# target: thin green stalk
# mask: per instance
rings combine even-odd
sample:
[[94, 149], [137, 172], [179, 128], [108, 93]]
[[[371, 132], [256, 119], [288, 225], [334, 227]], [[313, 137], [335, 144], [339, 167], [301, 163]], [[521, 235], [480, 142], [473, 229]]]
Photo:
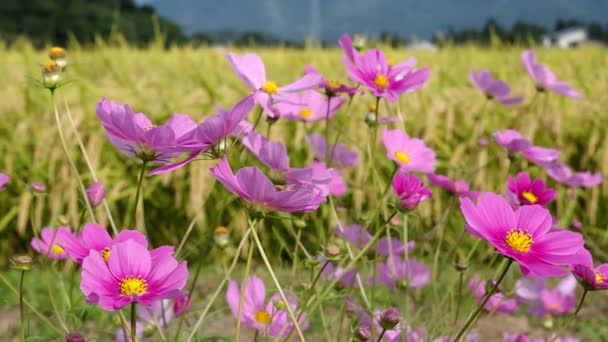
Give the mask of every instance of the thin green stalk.
[[[199, 318], [192, 329], [191, 333], [188, 338], [186, 342], [191, 342], [194, 338], [198, 330], [202, 324], [206, 315], [214, 302], [219, 295], [223, 288], [226, 283], [229, 279], [238, 261], [241, 252], [250, 234], [250, 230], [246, 230], [245, 234], [241, 240], [233, 258], [231, 265], [219, 286], [216, 289], [216, 290], [209, 300], [208, 304], [204, 309]], [[178, 330], [177, 337], [179, 333]], [[178, 339], [174, 339], [177, 341]]]
[[51, 100], [57, 127], [61, 143], [63, 149], [69, 164], [77, 180], [84, 200], [91, 219], [94, 224], [96, 221], [94, 212], [86, 194], [86, 188], [76, 166], [76, 165], [69, 151], [62, 127], [58, 109], [56, 104], [54, 91], [51, 91]]
[[[262, 244], [255, 230], [255, 227], [250, 224], [249, 229], [257, 246], [259, 252], [273, 281], [279, 293], [282, 300], [286, 303], [290, 303], [290, 302], [285, 295], [283, 290], [273, 270], [267, 257]], [[290, 318], [291, 319], [301, 341], [305, 341], [303, 334], [295, 315], [291, 306], [292, 305], [286, 304], [286, 309]]]
[[[136, 225], [137, 227], [137, 213], [139, 205], [141, 194], [143, 190], [143, 180], [145, 176], [146, 162], [142, 162], [142, 164], [140, 172], [138, 178], [138, 183], [136, 191], [135, 199], [134, 212], [133, 218]], [[144, 204], [143, 197], [141, 201], [142, 213], [144, 210]], [[145, 221], [143, 224], [143, 229], [145, 233], [146, 230], [145, 225]]]
[[24, 282], [25, 274], [26, 270], [22, 270], [21, 272], [19, 290], [19, 294], [20, 314], [20, 318], [21, 342], [24, 342], [26, 334], [25, 327], [24, 303]]
[[578, 314], [581, 309], [586, 298], [587, 294], [590, 291], [585, 288], [584, 287], [583, 292], [583, 293], [579, 301], [575, 311], [569, 318], [568, 321], [561, 325], [560, 329], [556, 332], [554, 336], [551, 340], [550, 342], [553, 342], [557, 340], [562, 331], [566, 330], [575, 320]]
[[130, 330], [131, 342], [136, 342], [137, 340], [136, 332], [137, 314], [137, 303], [132, 301], [131, 306], [131, 315], [130, 319], [131, 321]]
[[464, 270], [460, 271], [459, 272], [459, 280], [457, 289], [456, 300], [454, 319], [453, 323], [455, 327], [458, 322], [460, 311], [462, 300], [462, 294], [464, 279]]
[[470, 327], [476, 320], [479, 315], [491, 297], [496, 291], [501, 283], [504, 279], [507, 273], [509, 268], [513, 262], [513, 259], [508, 259], [496, 282], [492, 288], [488, 291], [486, 293], [476, 308], [469, 316], [467, 320], [456, 336], [453, 342], [458, 342], [464, 335]]
[[189, 225], [176, 250], [175, 254], [176, 258], [180, 253], [184, 246], [187, 240], [195, 226], [199, 215], [197, 213], [191, 221]]
[[[241, 284], [241, 291], [238, 310], [235, 337], [235, 341], [240, 341], [240, 333], [242, 313], [244, 303], [245, 295], [248, 286], [249, 276], [253, 254], [254, 246], [250, 242], [246, 264], [244, 279]], [[256, 221], [249, 221], [250, 229], [253, 229], [257, 223]]]
[[57, 305], [54, 293], [51, 288], [51, 282], [48, 276], [48, 270], [43, 273], [45, 274], [44, 275], [45, 281], [47, 285], [47, 290], [50, 303], [53, 311], [60, 325], [65, 331], [69, 331], [69, 330], [66, 325], [57, 306]]
[[329, 329], [325, 315], [323, 309], [322, 305], [320, 308], [319, 306], [319, 311], [322, 325], [326, 340], [327, 341], [331, 341], [331, 337], [329, 333]]
[[386, 329], [383, 328], [383, 329], [377, 340], [377, 342], [380, 342], [381, 341], [383, 337], [386, 332]]

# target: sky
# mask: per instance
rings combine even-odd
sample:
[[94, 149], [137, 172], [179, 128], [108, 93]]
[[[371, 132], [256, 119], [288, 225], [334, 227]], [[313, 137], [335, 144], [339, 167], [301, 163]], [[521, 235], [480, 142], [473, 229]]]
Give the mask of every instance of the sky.
[[220, 0], [136, 0], [141, 4], [153, 5], [161, 15], [180, 24], [188, 34], [229, 29], [237, 31], [254, 31], [270, 33], [285, 39], [301, 41], [309, 37], [326, 41], [336, 40], [342, 33], [363, 33], [377, 35], [384, 31], [395, 33], [407, 37], [429, 38], [440, 32], [445, 32], [449, 29], [480, 28], [488, 18], [493, 17], [508, 28], [518, 19], [552, 28], [557, 18], [572, 18], [608, 24], [608, 0]]

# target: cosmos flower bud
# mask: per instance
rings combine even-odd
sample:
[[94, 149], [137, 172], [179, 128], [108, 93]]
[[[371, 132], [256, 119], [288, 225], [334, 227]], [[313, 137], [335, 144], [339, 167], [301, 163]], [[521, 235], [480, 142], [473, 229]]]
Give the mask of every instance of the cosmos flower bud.
[[219, 226], [215, 229], [214, 234], [214, 240], [217, 245], [222, 248], [228, 245], [229, 241], [229, 237], [230, 233], [229, 229], [223, 226]]
[[390, 330], [394, 328], [399, 323], [401, 319], [399, 311], [395, 308], [389, 308], [383, 312], [380, 318], [380, 324], [383, 329]]
[[327, 244], [324, 250], [327, 257], [331, 259], [334, 259], [340, 256], [341, 250], [339, 245], [332, 243], [328, 243], [330, 244]]
[[145, 337], [152, 336], [157, 331], [157, 327], [154, 325], [146, 325], [144, 328], [144, 329], [143, 333]]
[[46, 185], [42, 183], [38, 182], [32, 182], [31, 185], [31, 190], [36, 193], [40, 193], [41, 194], [46, 192], [47, 190]]
[[43, 83], [47, 88], [55, 89], [57, 85], [61, 78], [61, 69], [60, 65], [56, 62], [52, 60], [48, 60], [42, 64], [41, 69], [42, 69]]
[[306, 227], [306, 221], [298, 219], [297, 219], [293, 221], [293, 222], [296, 227], [301, 229]]
[[278, 299], [274, 301], [274, 305], [277, 310], [281, 310], [285, 311], [287, 308], [287, 306], [285, 302], [281, 299]]
[[570, 224], [570, 228], [573, 230], [581, 230], [583, 229], [583, 225], [581, 221], [578, 219], [576, 218], [572, 220]]
[[454, 261], [454, 266], [456, 270], [461, 272], [466, 270], [469, 266], [468, 262], [467, 261], [462, 255], [461, 253], [457, 253], [455, 258]]
[[85, 339], [83, 335], [79, 332], [70, 332], [65, 338], [65, 342], [85, 342]]
[[369, 111], [365, 116], [364, 120], [367, 125], [371, 127], [375, 126], [376, 124], [376, 115], [373, 111]]
[[366, 39], [363, 35], [355, 34], [353, 37], [353, 46], [356, 50], [360, 52], [361, 50], [365, 49], [366, 45]]
[[317, 259], [313, 258], [314, 259], [307, 259], [306, 262], [308, 266], [314, 269], [315, 268], [320, 265], [320, 263]]
[[190, 312], [192, 309], [192, 299], [191, 295], [186, 293], [183, 296], [176, 299], [174, 305], [174, 312], [176, 317], [179, 317]]
[[49, 51], [48, 55], [51, 60], [57, 63], [62, 70], [67, 64], [67, 53], [65, 49], [61, 47], [55, 46], [49, 50]]
[[86, 190], [87, 199], [91, 205], [91, 206], [95, 207], [102, 203], [105, 197], [105, 191], [103, 185], [99, 182], [93, 182]]
[[27, 255], [20, 255], [12, 258], [11, 261], [14, 268], [25, 271], [30, 269], [31, 266], [33, 262], [33, 258]]
[[364, 342], [370, 341], [371, 337], [371, 332], [368, 326], [360, 326], [358, 327], [357, 327], [354, 334], [357, 341]]

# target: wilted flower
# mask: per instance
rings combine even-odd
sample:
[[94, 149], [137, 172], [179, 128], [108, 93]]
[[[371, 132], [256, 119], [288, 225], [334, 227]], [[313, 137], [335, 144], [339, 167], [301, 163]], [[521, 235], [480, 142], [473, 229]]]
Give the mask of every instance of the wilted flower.
[[524, 172], [519, 172], [515, 178], [509, 176], [507, 182], [507, 191], [508, 197], [516, 206], [524, 205], [539, 204], [537, 205], [545, 206], [555, 199], [556, 194], [555, 189], [547, 188], [543, 179], [531, 179], [528, 173]]
[[44, 86], [50, 89], [55, 89], [58, 85], [58, 84], [61, 79], [61, 67], [56, 61], [52, 60], [48, 60], [42, 64], [41, 68], [42, 72], [42, 77]]
[[306, 74], [301, 78], [290, 84], [281, 87], [274, 81], [267, 80], [265, 67], [263, 62], [257, 54], [251, 53], [240, 55], [229, 53], [226, 56], [236, 74], [253, 92], [253, 97], [256, 103], [264, 109], [269, 117], [274, 118], [278, 117], [276, 110], [273, 106], [274, 102], [281, 99], [283, 95], [313, 88], [319, 85], [321, 81], [321, 77], [314, 74]]
[[446, 176], [434, 173], [428, 173], [426, 174], [428, 181], [429, 179], [430, 184], [437, 186], [459, 197], [466, 197], [474, 199], [478, 196], [478, 192], [473, 191], [469, 191], [469, 184], [465, 180], [461, 179], [453, 180]]
[[355, 330], [354, 335], [357, 340], [357, 341], [364, 342], [370, 341], [371, 337], [371, 331], [369, 327], [367, 326], [358, 326]]
[[467, 229], [472, 235], [485, 240], [497, 249], [497, 252], [518, 262], [524, 275], [539, 276], [556, 276], [563, 275], [565, 271], [560, 267], [580, 263], [585, 259], [582, 253], [586, 251], [583, 246], [583, 240], [582, 235], [564, 230], [550, 231], [553, 222], [552, 217], [548, 210], [538, 205], [531, 205], [523, 206], [514, 211], [507, 201], [500, 196], [492, 193], [482, 193], [479, 197], [476, 205], [468, 198], [460, 198], [460, 207], [467, 224]]
[[103, 201], [105, 197], [105, 192], [103, 184], [99, 182], [93, 182], [86, 190], [87, 199], [91, 205], [91, 206], [95, 207], [101, 204]]
[[281, 97], [281, 101], [275, 104], [276, 111], [285, 119], [298, 121], [311, 122], [333, 118], [333, 117], [344, 103], [344, 98], [329, 98], [315, 90], [306, 90], [302, 92], [287, 94]]
[[401, 208], [408, 211], [414, 210], [418, 205], [418, 204], [431, 198], [432, 194], [430, 190], [426, 188], [420, 179], [414, 175], [410, 174], [405, 174], [401, 172], [398, 172], [394, 174], [392, 181], [392, 187], [400, 202]]
[[8, 183], [9, 183], [10, 179], [11, 178], [7, 175], [3, 173], [0, 173], [0, 192], [2, 192], [5, 188]]
[[340, 40], [339, 43], [343, 50], [345, 55], [343, 62], [350, 76], [353, 80], [369, 89], [374, 96], [386, 98], [389, 102], [395, 102], [403, 93], [415, 91], [422, 87], [428, 79], [430, 73], [430, 69], [426, 67], [419, 69], [415, 69], [416, 59], [412, 57], [396, 65], [392, 65], [381, 50], [376, 49], [367, 51], [363, 56], [353, 48], [352, 41], [348, 35], [343, 35]]
[[529, 75], [533, 78], [536, 83], [537, 89], [540, 91], [550, 90], [561, 95], [575, 99], [578, 99], [582, 97], [581, 93], [575, 90], [566, 82], [558, 80], [554, 73], [547, 67], [537, 62], [535, 52], [532, 50], [525, 50], [521, 56], [521, 61]]
[[64, 248], [64, 237], [72, 234], [69, 227], [57, 227], [57, 229], [53, 229], [48, 227], [41, 229], [40, 238], [33, 238], [31, 241], [31, 247], [36, 251], [46, 256], [51, 259], [65, 259], [69, 256]]
[[[484, 306], [484, 309], [490, 312], [509, 313], [514, 313], [518, 309], [518, 304], [516, 299], [507, 299], [504, 294], [499, 292], [492, 295], [488, 301]], [[479, 301], [484, 297], [486, 293], [485, 283], [476, 278], [472, 278], [469, 283], [469, 287], [472, 292], [475, 299]]]
[[229, 229], [223, 226], [218, 226], [214, 231], [214, 240], [216, 244], [220, 247], [224, 247], [229, 243], [229, 239], [230, 233]]
[[117, 311], [132, 303], [138, 303], [149, 308], [154, 302], [163, 299], [174, 298], [180, 294], [187, 281], [188, 273], [186, 261], [178, 263], [173, 256], [174, 250], [172, 246], [163, 246], [150, 251], [144, 246], [133, 240], [129, 240], [114, 244], [110, 249], [110, 257], [107, 263], [100, 253], [93, 251], [82, 261], [81, 289], [89, 303], [96, 303], [103, 309], [107, 311]]
[[33, 258], [28, 255], [19, 255], [12, 258], [11, 259], [12, 267], [18, 269], [19, 269], [24, 271], [29, 270], [33, 262]]
[[429, 173], [434, 172], [436, 160], [435, 153], [432, 149], [428, 148], [421, 139], [413, 138], [409, 137], [406, 132], [398, 129], [390, 130], [385, 127], [382, 134], [382, 141], [387, 152], [388, 158], [396, 162], [402, 172], [420, 172]]
[[487, 99], [494, 99], [504, 105], [515, 105], [522, 102], [522, 97], [509, 97], [511, 90], [507, 83], [493, 78], [491, 72], [488, 70], [473, 71], [470, 72], [469, 78], [473, 85], [486, 95]]
[[[269, 302], [265, 303], [266, 295], [266, 290], [263, 281], [256, 276], [250, 276], [246, 281], [241, 317], [241, 322], [251, 328], [259, 331], [270, 336], [285, 336], [289, 335], [294, 326], [286, 310], [278, 310], [274, 304], [280, 297], [278, 293], [273, 296]], [[234, 317], [238, 319], [239, 309], [239, 305], [241, 301], [241, 290], [235, 281], [230, 281], [226, 294], [226, 301]], [[295, 312], [298, 304], [297, 300], [294, 295], [286, 294], [290, 306]], [[303, 315], [298, 324], [302, 330], [307, 329], [308, 325], [306, 315]]]
[[239, 170], [234, 174], [230, 167], [226, 158], [222, 158], [218, 164], [210, 170], [219, 182], [223, 184], [226, 189], [248, 202], [273, 210], [288, 212], [306, 212], [316, 210], [326, 199], [315, 186], [308, 184], [288, 186], [286, 190], [278, 191], [269, 179], [256, 167], [246, 167]]
[[65, 49], [61, 47], [55, 46], [49, 49], [48, 55], [50, 59], [56, 63], [62, 70], [67, 64], [67, 53]]

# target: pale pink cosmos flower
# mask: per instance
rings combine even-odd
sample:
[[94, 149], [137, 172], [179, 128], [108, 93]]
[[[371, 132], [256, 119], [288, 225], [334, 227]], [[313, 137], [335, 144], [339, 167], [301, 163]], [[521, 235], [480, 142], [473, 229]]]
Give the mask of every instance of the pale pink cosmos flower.
[[482, 92], [485, 94], [488, 99], [495, 100], [504, 105], [514, 105], [519, 104], [523, 101], [523, 97], [510, 97], [511, 90], [509, 86], [506, 82], [499, 80], [493, 78], [491, 72], [485, 68], [484, 70], [474, 71], [476, 70], [471, 71], [469, 78], [472, 84]]
[[566, 82], [560, 81], [550, 69], [544, 65], [537, 62], [536, 55], [533, 50], [526, 50], [521, 54], [521, 59], [523, 66], [536, 83], [537, 89], [540, 91], [550, 90], [561, 95], [574, 99], [578, 99], [582, 97], [581, 93], [575, 90]]
[[420, 139], [409, 137], [407, 133], [399, 129], [390, 130], [384, 127], [382, 134], [382, 141], [387, 153], [387, 157], [395, 162], [399, 167], [400, 171], [405, 172], [418, 172], [429, 173], [434, 172], [436, 160], [435, 152], [431, 149]]
[[520, 153], [527, 159], [536, 164], [541, 166], [554, 161], [560, 156], [561, 152], [558, 150], [533, 145], [529, 140], [525, 138], [516, 130], [508, 129], [509, 130], [498, 131], [494, 133], [494, 137], [497, 143], [504, 147], [510, 152], [515, 153]]
[[274, 107], [281, 117], [289, 120], [311, 122], [322, 120], [327, 120], [333, 118], [337, 112], [345, 102], [343, 98], [337, 97], [328, 97], [315, 90], [306, 90], [299, 93], [293, 93], [282, 96], [281, 101], [276, 103]]
[[3, 173], [0, 173], [0, 192], [2, 192], [5, 188], [8, 183], [9, 183], [10, 179], [11, 178], [7, 175]]
[[31, 247], [37, 252], [44, 255], [50, 259], [60, 260], [68, 258], [68, 255], [64, 247], [65, 245], [65, 237], [72, 235], [71, 231], [69, 227], [58, 227], [55, 229], [48, 227], [44, 227], [40, 233], [40, 238], [33, 238], [31, 241]]
[[[518, 308], [518, 304], [516, 299], [512, 298], [507, 298], [503, 293], [499, 292], [492, 295], [488, 301], [484, 306], [484, 309], [490, 312], [504, 313], [508, 314], [516, 312]], [[474, 297], [477, 301], [481, 301], [481, 299], [486, 295], [485, 283], [477, 278], [472, 278], [469, 283], [469, 287], [472, 292]]]
[[431, 281], [431, 271], [427, 266], [419, 262], [414, 258], [410, 258], [406, 261], [402, 257], [395, 255], [391, 256], [387, 257], [386, 261], [378, 263], [377, 268], [377, 277], [375, 283], [380, 284], [384, 284], [389, 290], [393, 291], [399, 286], [411, 289], [418, 289], [423, 287]]
[[275, 81], [267, 80], [265, 66], [261, 58], [256, 53], [251, 53], [240, 55], [229, 52], [226, 56], [236, 74], [252, 91], [253, 97], [256, 103], [264, 109], [269, 117], [274, 118], [278, 117], [278, 113], [273, 106], [275, 102], [281, 101], [281, 97], [287, 94], [313, 88], [319, 85], [322, 80], [322, 76], [315, 74], [306, 74], [301, 78], [285, 86], [279, 86]]
[[517, 281], [515, 286], [516, 290], [516, 294], [520, 302], [529, 304], [528, 312], [539, 317], [550, 315], [554, 316], [563, 315], [573, 312], [575, 308], [575, 300], [577, 281], [573, 275], [568, 275], [561, 279], [557, 285], [553, 288], [549, 287], [545, 278], [522, 278]]
[[353, 48], [351, 38], [346, 34], [341, 37], [339, 43], [343, 50], [344, 54], [343, 62], [351, 79], [367, 88], [374, 96], [384, 98], [391, 102], [395, 102], [402, 94], [417, 90], [423, 86], [427, 81], [430, 74], [430, 70], [427, 66], [420, 69], [415, 69], [416, 59], [413, 57], [394, 65], [387, 59], [382, 51], [377, 49], [370, 50], [362, 55]]
[[328, 150], [331, 155], [331, 163], [337, 167], [353, 167], [357, 165], [358, 161], [358, 152], [340, 143], [335, 144], [328, 147], [325, 139], [321, 134], [315, 133], [316, 134], [307, 135], [306, 140], [314, 155], [315, 159], [322, 161], [326, 159]]
[[87, 199], [91, 205], [91, 206], [95, 207], [101, 204], [103, 201], [105, 197], [105, 190], [103, 184], [99, 182], [93, 182], [86, 190]]
[[579, 187], [594, 187], [602, 183], [603, 179], [603, 175], [598, 172], [594, 173], [587, 171], [577, 172], [573, 171], [570, 167], [562, 163], [556, 162], [549, 162], [541, 165], [545, 170], [548, 176], [557, 182], [574, 188]]

